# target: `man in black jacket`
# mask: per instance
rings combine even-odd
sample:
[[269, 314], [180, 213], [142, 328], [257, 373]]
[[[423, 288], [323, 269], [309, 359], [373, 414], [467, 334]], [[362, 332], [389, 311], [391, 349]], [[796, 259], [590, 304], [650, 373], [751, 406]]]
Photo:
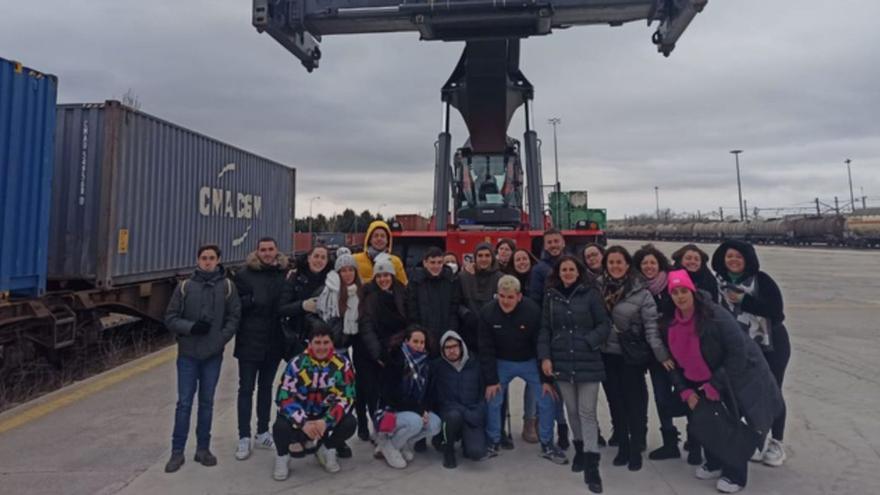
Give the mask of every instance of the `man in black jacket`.
[[523, 298], [519, 280], [507, 274], [498, 280], [497, 301], [489, 303], [481, 309], [479, 336], [482, 374], [486, 384], [485, 396], [488, 403], [486, 434], [490, 443], [489, 454], [497, 454], [501, 437], [501, 410], [504, 392], [513, 378], [520, 378], [530, 385], [536, 400], [539, 419], [539, 438], [543, 457], [557, 464], [564, 464], [568, 462], [564, 453], [553, 444], [554, 401], [556, 393], [549, 379], [539, 371], [536, 352], [538, 335], [541, 325], [541, 310], [532, 300]]
[[239, 364], [239, 385], [237, 402], [239, 441], [235, 455], [238, 460], [245, 460], [251, 455], [251, 422], [255, 381], [257, 384], [257, 434], [255, 440], [256, 447], [270, 449], [274, 446], [269, 426], [272, 404], [272, 389], [278, 366], [285, 348], [285, 341], [280, 323], [279, 306], [288, 267], [288, 258], [278, 251], [276, 241], [271, 238], [263, 238], [258, 241], [257, 250], [247, 257], [246, 267], [236, 274], [235, 281], [241, 299], [242, 313], [240, 328], [237, 335], [234, 354]]
[[417, 267], [410, 278], [407, 286], [406, 309], [409, 322], [421, 325], [429, 331], [431, 357], [436, 358], [439, 354], [439, 346], [440, 336], [449, 330], [458, 331], [459, 325], [457, 314], [460, 303], [460, 296], [459, 289], [451, 270], [443, 264], [443, 253], [439, 248], [433, 247], [426, 251], [422, 261], [422, 267]]

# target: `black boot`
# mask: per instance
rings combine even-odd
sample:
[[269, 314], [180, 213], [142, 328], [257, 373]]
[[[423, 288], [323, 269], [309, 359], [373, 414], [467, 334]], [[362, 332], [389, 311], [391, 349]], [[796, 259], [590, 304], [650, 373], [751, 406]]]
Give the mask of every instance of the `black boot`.
[[641, 442], [637, 440], [630, 441], [629, 459], [627, 464], [630, 471], [637, 471], [641, 469], [643, 465], [641, 445]]
[[370, 441], [370, 433], [367, 419], [365, 414], [358, 416], [358, 420], [357, 435], [360, 440], [365, 441]]
[[629, 440], [621, 436], [619, 439], [618, 451], [612, 462], [614, 466], [623, 466], [628, 464], [630, 455], [630, 445]]
[[443, 467], [449, 469], [453, 469], [457, 467], [457, 464], [455, 450], [455, 445], [452, 443], [445, 443], [443, 446]]
[[557, 440], [557, 444], [560, 449], [564, 451], [568, 449], [570, 445], [568, 435], [568, 425], [564, 423], [559, 423], [557, 426], [557, 434], [558, 438]]
[[650, 452], [648, 456], [650, 460], [661, 460], [679, 458], [681, 457], [681, 453], [678, 447], [679, 433], [677, 429], [673, 428], [671, 429], [661, 429], [661, 433], [663, 438], [663, 446]]
[[694, 439], [690, 439], [690, 450], [688, 451], [687, 462], [689, 465], [696, 466], [702, 465], [703, 461], [702, 446]]
[[613, 447], [619, 446], [619, 435], [617, 430], [616, 429], [612, 429], [612, 434], [609, 438], [607, 442], [607, 445]]
[[587, 452], [585, 455], [584, 481], [591, 493], [602, 493], [603, 489], [602, 482], [599, 472], [599, 467], [600, 453]]
[[585, 466], [585, 462], [583, 448], [583, 441], [575, 440], [574, 439], [573, 444], [575, 452], [571, 467], [572, 472], [579, 472], [583, 471]]

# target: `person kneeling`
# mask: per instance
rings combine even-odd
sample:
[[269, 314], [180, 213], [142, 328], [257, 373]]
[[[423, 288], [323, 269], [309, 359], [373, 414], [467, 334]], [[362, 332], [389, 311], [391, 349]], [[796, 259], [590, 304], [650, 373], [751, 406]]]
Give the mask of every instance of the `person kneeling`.
[[336, 352], [333, 346], [330, 327], [320, 321], [313, 324], [308, 347], [303, 353], [293, 358], [286, 367], [278, 393], [276, 402], [279, 408], [273, 428], [273, 437], [277, 452], [273, 478], [280, 481], [287, 479], [289, 472], [288, 462], [291, 456], [301, 457], [314, 452], [319, 463], [327, 472], [334, 473], [340, 470], [336, 452], [355, 432], [358, 423], [352, 414], [355, 385], [355, 375], [351, 363], [344, 354]]
[[485, 417], [486, 406], [480, 366], [477, 357], [470, 355], [462, 337], [457, 332], [449, 330], [440, 338], [441, 357], [432, 363], [431, 380], [431, 396], [442, 422], [444, 467], [454, 469], [457, 465], [455, 451], [455, 443], [461, 439], [464, 456], [476, 461], [486, 458]]

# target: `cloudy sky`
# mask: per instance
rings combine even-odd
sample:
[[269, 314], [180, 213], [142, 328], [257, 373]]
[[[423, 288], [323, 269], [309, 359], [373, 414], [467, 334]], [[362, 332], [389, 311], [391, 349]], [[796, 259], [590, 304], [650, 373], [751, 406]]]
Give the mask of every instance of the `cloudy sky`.
[[[564, 190], [589, 189], [592, 206], [607, 208], [611, 217], [654, 211], [654, 186], [659, 186], [661, 207], [693, 212], [737, 208], [735, 170], [731, 148], [745, 149], [741, 157], [744, 196], [750, 207], [802, 206], [818, 196], [826, 201], [849, 198], [845, 159], [851, 157], [855, 195], [867, 194], [869, 203], [880, 207], [880, 33], [876, 26], [880, 5], [876, 0], [711, 0], [680, 41], [671, 59], [661, 57], [650, 42], [652, 30], [639, 22], [620, 27], [579, 27], [523, 41], [521, 68], [537, 89], [534, 110], [543, 147], [544, 181], [553, 181], [552, 131], [546, 119], [558, 116], [560, 175]], [[420, 42], [416, 33], [327, 37], [323, 41], [321, 67], [310, 75], [277, 43], [251, 26], [250, 0], [53, 0], [37, 1], [0, 0], [0, 55], [59, 76], [61, 102], [81, 102], [120, 98], [129, 88], [139, 97], [143, 110], [298, 168], [298, 216], [307, 214], [311, 196], [315, 212], [331, 213], [347, 207], [394, 212], [431, 212], [434, 144], [441, 122], [440, 88], [457, 62], [463, 43]], [[458, 147], [467, 137], [456, 113], [452, 141]], [[522, 138], [522, 113], [515, 116], [510, 135]]]

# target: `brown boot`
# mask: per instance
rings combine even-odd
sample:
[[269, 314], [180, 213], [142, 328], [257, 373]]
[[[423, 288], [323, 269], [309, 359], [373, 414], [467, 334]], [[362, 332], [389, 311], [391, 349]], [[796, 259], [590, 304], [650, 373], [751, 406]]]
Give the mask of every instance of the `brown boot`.
[[538, 443], [537, 426], [537, 417], [532, 419], [525, 419], [523, 425], [522, 438], [525, 442], [534, 444]]

